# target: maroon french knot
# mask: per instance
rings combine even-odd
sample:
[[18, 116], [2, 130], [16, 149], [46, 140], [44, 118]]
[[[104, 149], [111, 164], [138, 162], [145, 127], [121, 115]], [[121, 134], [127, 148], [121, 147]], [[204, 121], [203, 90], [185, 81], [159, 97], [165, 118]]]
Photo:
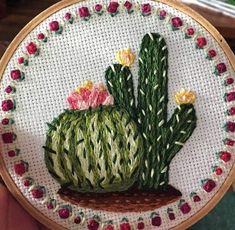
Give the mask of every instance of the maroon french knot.
[[234, 79], [232, 78], [227, 78], [226, 81], [226, 85], [230, 85], [234, 83]]
[[13, 81], [14, 80], [20, 80], [22, 76], [21, 71], [17, 69], [13, 70], [12, 70], [10, 74], [10, 75]]
[[64, 16], [65, 20], [70, 20], [72, 16], [71, 13], [67, 12]]
[[191, 210], [191, 208], [187, 202], [183, 203], [180, 207], [181, 212], [184, 214], [186, 214], [190, 212]]
[[2, 125], [9, 125], [10, 121], [8, 118], [3, 118], [2, 121]]
[[36, 54], [38, 50], [38, 49], [35, 43], [34, 42], [30, 42], [26, 47], [27, 52], [31, 55], [32, 54]]
[[132, 3], [128, 1], [127, 1], [124, 3], [124, 7], [128, 10], [126, 11], [130, 11], [132, 7]]
[[144, 222], [139, 222], [137, 225], [137, 229], [140, 230], [144, 229], [145, 227], [145, 226]]
[[216, 65], [216, 70], [217, 70], [219, 74], [221, 74], [227, 71], [227, 67], [226, 67], [225, 63], [220, 63]]
[[38, 199], [42, 198], [44, 194], [44, 192], [42, 188], [37, 188], [33, 189], [31, 193], [32, 193], [33, 198]]
[[6, 132], [8, 133], [3, 133], [2, 135], [2, 139], [5, 144], [9, 144], [14, 142], [13, 141], [16, 139], [16, 135], [12, 132]]
[[175, 214], [172, 212], [170, 212], [169, 214], [168, 212], [168, 216], [170, 220], [175, 220]]
[[[230, 146], [234, 146], [235, 142], [235, 141], [230, 139], [226, 139], [225, 142], [226, 145]], [[229, 110], [233, 109], [235, 115], [235, 107], [233, 107]]]
[[43, 40], [45, 37], [46, 36], [42, 33], [39, 33], [37, 36], [38, 40]]
[[18, 60], [18, 64], [23, 64], [24, 62], [24, 58], [23, 57], [19, 57]]
[[27, 171], [27, 167], [25, 163], [23, 162], [19, 163], [18, 163], [14, 165], [14, 170], [17, 175], [21, 176]]
[[208, 57], [213, 58], [217, 55], [216, 51], [213, 49], [212, 49], [208, 51]]
[[47, 208], [50, 210], [54, 208], [54, 206], [52, 202], [50, 202], [47, 204]]
[[141, 10], [143, 14], [149, 14], [151, 11], [151, 5], [148, 3], [143, 4], [141, 6]]
[[228, 93], [225, 95], [227, 103], [228, 102], [230, 102], [235, 100], [235, 92], [232, 92]]
[[159, 15], [161, 18], [165, 18], [167, 14], [168, 13], [164, 10], [160, 10]]
[[116, 13], [119, 6], [119, 3], [117, 2], [110, 2], [107, 8], [107, 11], [112, 14], [112, 13]]
[[70, 210], [67, 208], [63, 208], [59, 209], [58, 213], [60, 217], [60, 218], [65, 219], [67, 219], [70, 215]]
[[56, 32], [57, 31], [60, 29], [60, 26], [58, 21], [53, 21], [49, 23], [49, 27], [50, 31]]
[[198, 195], [194, 195], [193, 197], [193, 201], [196, 202], [202, 201], [201, 200], [201, 199]]
[[102, 5], [100, 4], [96, 4], [95, 6], [95, 10], [96, 12], [100, 12], [102, 9]]
[[178, 17], [175, 17], [171, 19], [172, 25], [174, 28], [178, 28], [182, 26], [183, 24], [182, 20]]
[[215, 174], [217, 175], [221, 175], [223, 171], [220, 167], [217, 167], [215, 170]]
[[162, 222], [161, 217], [157, 215], [158, 216], [153, 217], [151, 221], [152, 225], [155, 226], [160, 226]]
[[226, 130], [230, 132], [235, 132], [235, 122], [230, 121], [228, 122], [227, 122], [226, 126]]
[[79, 16], [82, 18], [89, 17], [90, 16], [89, 9], [86, 7], [82, 7], [78, 9]]
[[131, 227], [129, 223], [121, 223], [120, 226], [120, 230], [131, 230]]
[[78, 216], [74, 218], [74, 223], [76, 224], [80, 224], [81, 222], [81, 218], [82, 217]]
[[114, 230], [114, 227], [112, 225], [109, 225], [105, 226], [104, 230]]
[[2, 102], [2, 110], [5, 112], [9, 111], [13, 109], [14, 109], [14, 102], [12, 100], [8, 99], [3, 101]]
[[214, 182], [212, 179], [207, 179], [207, 180], [203, 182], [203, 188], [206, 192], [210, 193], [208, 192], [211, 192], [216, 186], [215, 180]]
[[9, 94], [13, 92], [14, 92], [14, 88], [10, 85], [9, 85], [5, 88], [5, 92]]
[[195, 30], [191, 27], [189, 28], [187, 28], [186, 34], [189, 36], [193, 36], [195, 32]]
[[99, 224], [96, 220], [92, 219], [90, 219], [89, 221], [88, 219], [87, 226], [88, 230], [98, 230], [99, 228]]
[[196, 43], [198, 48], [203, 48], [207, 45], [207, 41], [205, 37], [198, 37], [197, 39], [197, 43]]
[[14, 150], [10, 150], [9, 152], [8, 150], [8, 156], [11, 157], [15, 157], [17, 155], [15, 151]]
[[31, 185], [31, 181], [29, 179], [25, 179], [23, 182], [23, 183], [25, 187], [29, 187]]
[[231, 157], [231, 153], [230, 153], [226, 151], [221, 151], [223, 152], [220, 152], [219, 158], [226, 163], [226, 162], [230, 161]]

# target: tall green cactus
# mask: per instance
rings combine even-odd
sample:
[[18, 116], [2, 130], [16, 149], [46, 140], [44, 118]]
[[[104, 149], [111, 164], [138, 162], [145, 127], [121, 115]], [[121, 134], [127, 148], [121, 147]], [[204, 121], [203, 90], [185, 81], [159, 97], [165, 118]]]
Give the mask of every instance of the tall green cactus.
[[176, 154], [191, 135], [196, 127], [196, 113], [191, 101], [183, 101], [175, 110], [169, 121], [167, 121], [168, 85], [168, 51], [166, 43], [164, 39], [161, 35], [154, 33], [148, 33], [143, 38], [140, 50], [139, 57], [138, 102], [137, 109], [135, 109], [135, 105], [129, 106], [130, 101], [136, 101], [132, 92], [129, 95], [126, 86], [127, 76], [131, 76], [128, 79], [128, 89], [133, 92], [133, 85], [132, 78], [129, 68], [116, 65], [109, 67], [106, 72], [106, 80], [109, 90], [114, 97], [116, 104], [129, 108], [128, 110], [132, 117], [137, 120], [139, 129], [143, 137], [144, 147], [144, 155], [140, 170], [137, 184], [141, 190], [164, 190], [168, 188], [169, 164]]

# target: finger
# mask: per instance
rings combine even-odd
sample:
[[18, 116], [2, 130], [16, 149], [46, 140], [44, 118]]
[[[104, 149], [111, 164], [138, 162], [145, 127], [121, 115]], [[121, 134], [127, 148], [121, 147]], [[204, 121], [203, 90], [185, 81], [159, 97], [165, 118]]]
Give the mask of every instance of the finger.
[[7, 229], [7, 220], [8, 210], [7, 206], [8, 208], [9, 199], [7, 190], [4, 185], [0, 183], [0, 208], [1, 206], [0, 211], [0, 223], [1, 229]]

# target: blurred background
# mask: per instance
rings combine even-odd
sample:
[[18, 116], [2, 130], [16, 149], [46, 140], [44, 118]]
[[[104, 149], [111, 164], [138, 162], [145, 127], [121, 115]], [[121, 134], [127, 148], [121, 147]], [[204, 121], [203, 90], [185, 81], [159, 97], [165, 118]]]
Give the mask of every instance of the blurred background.
[[[31, 19], [50, 6], [59, 1], [57, 0], [0, 0], [0, 57], [2, 56], [6, 48], [17, 34]], [[224, 37], [234, 52], [235, 52], [235, 0], [180, 0], [185, 4], [191, 7], [203, 16], [217, 28], [218, 30]], [[230, 190], [213, 210], [205, 217], [191, 228], [189, 230], [235, 230], [235, 184], [233, 189], [232, 187]]]

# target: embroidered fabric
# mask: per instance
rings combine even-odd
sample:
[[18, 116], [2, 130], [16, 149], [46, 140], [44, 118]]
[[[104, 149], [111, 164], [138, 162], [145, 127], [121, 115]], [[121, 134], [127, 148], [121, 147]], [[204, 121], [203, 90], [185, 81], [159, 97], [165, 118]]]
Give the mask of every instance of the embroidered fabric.
[[[169, 53], [169, 81], [168, 85], [169, 93], [168, 114], [172, 114], [175, 105], [174, 94], [182, 88], [190, 89], [196, 92], [197, 98], [195, 103], [198, 119], [197, 127], [189, 140], [176, 156], [170, 166], [170, 184], [179, 189], [184, 194], [182, 198], [188, 202], [193, 210], [187, 214], [182, 214], [178, 208], [178, 202], [162, 207], [156, 211], [162, 217], [162, 224], [158, 229], [168, 229], [177, 225], [201, 209], [212, 197], [218, 190], [226, 178], [232, 166], [232, 161], [227, 163], [223, 168], [223, 172], [218, 181], [213, 175], [211, 167], [219, 164], [215, 153], [224, 149], [223, 144], [226, 134], [223, 127], [226, 122], [225, 112], [227, 108], [224, 98], [225, 89], [223, 77], [213, 75], [215, 63], [206, 59], [206, 52], [195, 48], [195, 42], [191, 39], [185, 39], [185, 35], [181, 30], [173, 31], [170, 25], [163, 20], [159, 20], [156, 13], [143, 17], [137, 9], [131, 15], [122, 10], [113, 17], [105, 13], [101, 16], [93, 14], [88, 21], [75, 20], [73, 24], [66, 24], [61, 35], [49, 35], [47, 43], [41, 43], [39, 56], [29, 58], [29, 66], [24, 68], [25, 80], [17, 83], [17, 91], [14, 97], [16, 104], [14, 115], [15, 124], [12, 128], [17, 135], [15, 145], [20, 151], [20, 155], [13, 159], [6, 154], [13, 146], [1, 144], [4, 161], [14, 181], [28, 201], [50, 219], [69, 229], [75, 229], [79, 227], [70, 219], [64, 220], [59, 217], [58, 213], [47, 209], [46, 205], [39, 200], [33, 198], [30, 191], [25, 188], [20, 177], [14, 173], [14, 164], [18, 158], [27, 161], [29, 165], [27, 175], [33, 178], [36, 184], [45, 186], [47, 195], [58, 200], [62, 204], [66, 204], [56, 194], [60, 185], [50, 176], [44, 162], [44, 152], [42, 148], [44, 144], [47, 130], [46, 122], [50, 122], [55, 117], [59, 115], [67, 106], [66, 97], [70, 91], [89, 78], [94, 82], [105, 82], [104, 71], [115, 59], [115, 51], [130, 47], [137, 56], [142, 37], [149, 32], [158, 32], [165, 38]], [[0, 96], [2, 100], [6, 97], [4, 89], [9, 83], [9, 72], [17, 66], [17, 59], [22, 56], [22, 52], [30, 41], [35, 41], [38, 33], [45, 31], [51, 21], [56, 20], [62, 21], [65, 13], [70, 12], [74, 13], [79, 6], [87, 6], [91, 9], [98, 1], [92, 0], [72, 5], [57, 12], [38, 25], [22, 42], [12, 57], [3, 75]], [[154, 7], [161, 8], [173, 15], [180, 17], [184, 22], [196, 29], [198, 33], [205, 36], [209, 45], [217, 51], [218, 60], [226, 63], [229, 75], [234, 76], [233, 70], [219, 45], [207, 31], [190, 17], [164, 4], [151, 1], [138, 1], [139, 3], [148, 2]], [[119, 224], [125, 216], [133, 226], [137, 225], [139, 217], [143, 217], [150, 230], [156, 228], [151, 226], [150, 217], [152, 211], [141, 213], [124, 213], [101, 212], [72, 206], [75, 214], [82, 210], [87, 218], [97, 215], [104, 221], [113, 220], [113, 224]], [[213, 177], [217, 184], [216, 188], [209, 194], [202, 191], [201, 186], [201, 180]], [[135, 87], [137, 86], [138, 69], [138, 63], [136, 60], [131, 68], [133, 75]], [[196, 203], [190, 200], [190, 192], [200, 193], [201, 201]], [[167, 208], [173, 208], [176, 218], [173, 222], [167, 218]], [[78, 228], [86, 230], [86, 223]], [[110, 1], [99, 1], [102, 5]], [[0, 111], [1, 117], [5, 114]], [[4, 127], [4, 131], [10, 128]]]

